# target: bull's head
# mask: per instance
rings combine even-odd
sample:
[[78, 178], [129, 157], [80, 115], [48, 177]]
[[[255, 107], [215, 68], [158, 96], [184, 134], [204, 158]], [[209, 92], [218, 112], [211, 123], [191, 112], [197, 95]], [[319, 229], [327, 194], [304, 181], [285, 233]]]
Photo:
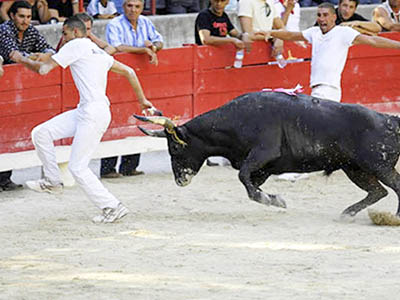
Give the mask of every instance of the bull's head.
[[196, 147], [192, 140], [197, 137], [192, 137], [187, 133], [187, 129], [183, 126], [177, 126], [168, 118], [160, 116], [155, 116], [147, 117], [134, 115], [134, 117], [142, 121], [164, 126], [164, 130], [147, 130], [139, 126], [139, 129], [145, 134], [149, 136], [167, 138], [169, 153], [171, 157], [171, 162], [176, 184], [180, 186], [184, 186], [188, 185], [193, 177], [197, 174], [205, 159], [201, 154], [199, 147]]

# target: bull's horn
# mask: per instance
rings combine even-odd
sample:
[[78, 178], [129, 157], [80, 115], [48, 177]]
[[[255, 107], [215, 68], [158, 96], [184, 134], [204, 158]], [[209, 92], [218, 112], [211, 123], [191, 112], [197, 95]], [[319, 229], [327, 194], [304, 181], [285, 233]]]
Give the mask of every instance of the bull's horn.
[[166, 134], [164, 130], [148, 130], [143, 128], [139, 126], [137, 127], [145, 134], [149, 136], [156, 137], [161, 137], [165, 138], [166, 136]]
[[175, 128], [175, 124], [168, 118], [161, 116], [152, 116], [146, 117], [144, 116], [134, 115], [134, 117], [140, 120], [145, 122], [149, 122], [155, 124], [160, 125], [170, 130], [172, 130]]

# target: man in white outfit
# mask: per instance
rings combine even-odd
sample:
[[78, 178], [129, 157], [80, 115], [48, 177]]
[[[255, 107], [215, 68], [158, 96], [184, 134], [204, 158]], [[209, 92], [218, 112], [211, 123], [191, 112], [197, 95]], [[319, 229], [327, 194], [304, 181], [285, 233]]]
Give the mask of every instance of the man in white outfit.
[[317, 15], [317, 19], [318, 27], [312, 27], [300, 32], [281, 31], [273, 30], [269, 34], [274, 37], [285, 40], [298, 41], [304, 41], [312, 44], [312, 53], [311, 70], [310, 87], [313, 89], [311, 95], [317, 97], [340, 102], [341, 98], [341, 76], [347, 58], [348, 50], [352, 45], [363, 44], [381, 48], [395, 48], [400, 49], [400, 42], [381, 37], [364, 35], [349, 27], [339, 26], [335, 26], [336, 16], [334, 5], [325, 2], [318, 6]]
[[93, 203], [102, 210], [102, 214], [92, 220], [97, 223], [111, 223], [123, 217], [128, 213], [128, 209], [121, 204], [102, 184], [88, 167], [90, 159], [111, 121], [110, 104], [106, 95], [107, 75], [109, 70], [122, 75], [127, 78], [137, 96], [142, 110], [151, 108], [152, 104], [145, 97], [140, 84], [133, 69], [117, 61], [87, 38], [85, 25], [78, 17], [74, 16], [65, 21], [63, 27], [63, 36], [67, 43], [46, 62], [34, 61], [22, 56], [17, 50], [11, 54], [13, 60], [42, 75], [46, 74], [58, 66], [65, 68], [70, 67], [74, 82], [79, 92], [80, 100], [77, 108], [60, 114], [32, 129], [32, 141], [43, 164], [44, 179], [26, 182], [28, 187], [39, 192], [62, 193], [63, 187], [56, 159], [53, 141], [69, 137], [74, 137], [71, 149], [71, 154], [68, 167], [75, 180], [82, 188]]

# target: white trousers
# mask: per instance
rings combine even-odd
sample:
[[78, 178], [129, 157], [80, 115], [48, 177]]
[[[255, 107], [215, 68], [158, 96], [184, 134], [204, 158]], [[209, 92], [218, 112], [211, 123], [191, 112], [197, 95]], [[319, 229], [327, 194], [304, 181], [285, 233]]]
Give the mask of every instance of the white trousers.
[[76, 181], [93, 203], [101, 209], [108, 207], [114, 208], [118, 206], [119, 202], [102, 184], [95, 174], [89, 168], [89, 162], [99, 143], [111, 120], [111, 113], [108, 105], [104, 103], [92, 103], [83, 105], [73, 110], [62, 113], [47, 121], [39, 125], [32, 130], [32, 140], [38, 155], [43, 164], [43, 168], [44, 176], [53, 184], [57, 184], [61, 183], [60, 172], [56, 160], [54, 141], [64, 138], [74, 137], [72, 142], [70, 159], [68, 164], [68, 168]]
[[341, 89], [329, 85], [321, 84], [320, 84], [313, 87], [312, 88], [311, 96], [319, 98], [326, 99], [338, 102], [342, 101], [341, 100]]

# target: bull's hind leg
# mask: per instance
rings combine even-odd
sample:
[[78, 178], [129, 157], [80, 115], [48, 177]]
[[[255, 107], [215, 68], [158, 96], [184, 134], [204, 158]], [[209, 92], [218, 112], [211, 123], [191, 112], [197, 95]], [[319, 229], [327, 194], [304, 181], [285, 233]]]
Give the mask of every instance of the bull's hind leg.
[[348, 177], [353, 182], [359, 187], [367, 192], [368, 192], [367, 196], [362, 200], [352, 205], [347, 208], [342, 212], [342, 216], [349, 216], [353, 217], [360, 211], [365, 208], [375, 203], [387, 195], [388, 191], [380, 184], [376, 176], [361, 170], [344, 170]]
[[398, 198], [399, 203], [396, 215], [400, 217], [400, 174], [394, 169], [391, 170], [378, 175], [378, 179], [383, 183], [394, 190]]
[[244, 185], [247, 191], [248, 195], [250, 199], [263, 204], [276, 206], [286, 208], [286, 204], [284, 200], [280, 197], [276, 195], [265, 194], [259, 187], [270, 175], [261, 169], [266, 163], [265, 157], [266, 158], [270, 157], [271, 160], [276, 157], [269, 151], [264, 151], [264, 152], [259, 149], [252, 151], [242, 165], [239, 172], [239, 179]]

